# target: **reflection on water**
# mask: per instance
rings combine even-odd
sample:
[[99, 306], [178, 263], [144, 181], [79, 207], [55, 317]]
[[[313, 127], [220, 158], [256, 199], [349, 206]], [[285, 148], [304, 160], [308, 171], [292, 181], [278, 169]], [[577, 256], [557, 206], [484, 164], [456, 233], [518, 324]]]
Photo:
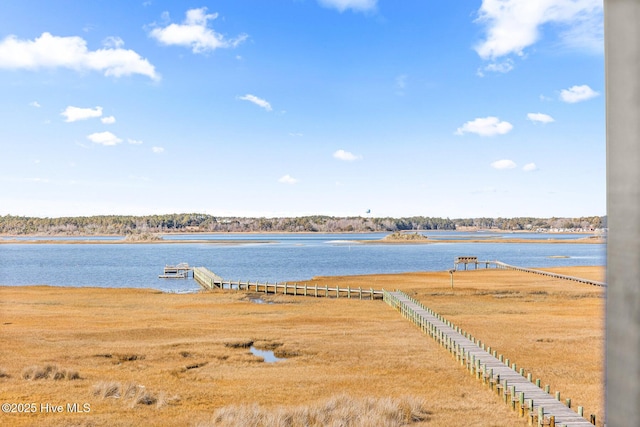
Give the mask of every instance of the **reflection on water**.
[[254, 355], [263, 358], [265, 363], [273, 363], [286, 360], [287, 359], [282, 358], [278, 358], [275, 356], [273, 351], [267, 350], [259, 350], [252, 346], [249, 351]]
[[255, 304], [269, 304], [267, 305], [275, 304], [271, 301], [268, 302], [263, 299], [259, 297], [253, 297], [249, 299], [249, 301]]

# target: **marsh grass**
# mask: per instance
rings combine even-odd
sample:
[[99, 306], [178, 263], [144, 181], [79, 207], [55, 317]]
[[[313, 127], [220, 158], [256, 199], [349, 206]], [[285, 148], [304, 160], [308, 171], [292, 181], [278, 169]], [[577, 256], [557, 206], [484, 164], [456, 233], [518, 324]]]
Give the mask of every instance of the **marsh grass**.
[[[42, 286], [0, 287], [0, 301], [12, 301], [2, 306], [3, 314], [13, 322], [0, 333], [3, 370], [17, 374], [1, 380], [3, 400], [91, 402], [91, 414], [71, 414], [65, 419], [43, 414], [12, 418], [12, 427], [74, 425], [144, 426], [192, 425], [199, 420], [211, 422], [214, 411], [240, 403], [256, 404], [258, 413], [284, 411], [283, 425], [297, 412], [330, 411], [331, 405], [323, 407], [332, 396], [346, 395], [358, 401], [416, 395], [428, 402], [428, 421], [415, 421], [413, 425], [482, 427], [526, 425], [495, 394], [483, 387], [434, 341], [380, 300], [375, 301], [263, 295], [264, 300], [278, 304], [253, 304], [243, 292], [218, 291], [195, 294], [169, 294], [143, 289], [59, 288]], [[572, 401], [573, 406], [584, 406], [585, 414], [596, 413], [599, 421], [604, 419], [603, 388], [604, 291], [581, 284], [516, 272], [481, 269], [455, 273], [453, 290], [448, 272], [332, 277], [310, 280], [309, 285], [392, 289], [401, 288], [522, 367]], [[78, 381], [24, 381], [19, 374], [25, 366], [66, 365], [71, 362], [84, 378]], [[248, 352], [249, 342], [257, 348], [273, 350], [276, 357], [288, 359], [282, 363], [268, 364]], [[603, 269], [576, 268], [557, 272], [597, 280]], [[522, 295], [522, 298], [493, 298], [497, 295]], [[144, 384], [146, 388], [125, 388], [129, 384]], [[97, 394], [91, 392], [92, 384], [96, 384]]]
[[[454, 289], [450, 288], [450, 276], [447, 272], [388, 275], [339, 277], [340, 286], [365, 287], [367, 282], [376, 282], [378, 286], [388, 289], [401, 289], [501, 354], [536, 379], [540, 378], [542, 386], [549, 384], [552, 392], [560, 391], [563, 398], [571, 398], [573, 407], [583, 406], [586, 414], [595, 414], [597, 420], [604, 420], [604, 316], [605, 288], [571, 281], [512, 271], [489, 269], [457, 271], [454, 276]], [[545, 269], [556, 273], [600, 281], [604, 280], [604, 267], [564, 267]], [[326, 277], [316, 281], [321, 287], [327, 282], [337, 282], [336, 278]]]
[[55, 365], [48, 364], [43, 367], [37, 366], [34, 365], [24, 369], [22, 373], [22, 378], [25, 380], [47, 380], [49, 379], [57, 381], [62, 380], [76, 380], [81, 379], [80, 375], [77, 371], [69, 369], [62, 369]]
[[115, 363], [129, 362], [132, 361], [143, 360], [145, 359], [145, 355], [130, 353], [101, 353], [93, 355], [94, 357], [110, 359]]
[[234, 348], [249, 348], [254, 344], [254, 340], [231, 340], [233, 341], [228, 341], [224, 343], [225, 347]]
[[179, 401], [179, 397], [168, 398], [165, 392], [161, 392], [157, 394], [148, 391], [145, 386], [129, 382], [123, 385], [122, 383], [113, 381], [101, 381], [93, 385], [92, 390], [93, 396], [103, 399], [119, 399], [127, 404], [132, 408], [138, 405], [145, 405], [147, 406], [156, 405], [157, 408], [161, 408], [175, 401]]
[[283, 346], [283, 342], [278, 342], [261, 340], [257, 340], [253, 342], [253, 346], [261, 350], [275, 350], [278, 348]]
[[214, 427], [251, 426], [258, 427], [287, 426], [298, 426], [319, 427], [330, 426], [353, 427], [372, 427], [383, 426], [388, 427], [405, 426], [414, 423], [429, 421], [431, 413], [426, 407], [425, 401], [416, 397], [403, 397], [399, 398], [381, 397], [368, 397], [358, 398], [346, 395], [339, 395], [318, 403], [301, 406], [291, 406], [265, 407], [258, 405], [231, 405], [216, 410], [211, 420], [197, 424], [198, 427]]
[[117, 382], [111, 381], [101, 381], [93, 386], [93, 395], [102, 399], [113, 398], [121, 398], [121, 384]]

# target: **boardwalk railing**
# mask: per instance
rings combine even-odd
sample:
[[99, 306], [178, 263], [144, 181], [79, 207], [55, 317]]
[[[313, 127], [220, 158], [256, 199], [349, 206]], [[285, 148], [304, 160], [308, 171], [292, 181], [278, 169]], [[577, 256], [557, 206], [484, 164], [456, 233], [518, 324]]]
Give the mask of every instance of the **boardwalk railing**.
[[485, 264], [485, 268], [489, 268], [490, 264], [495, 264], [495, 261], [486, 260], [480, 262], [476, 256], [458, 256], [454, 258], [454, 270], [458, 270], [459, 264], [463, 264], [466, 271], [469, 264], [474, 264], [477, 271], [479, 264]]
[[510, 360], [488, 347], [441, 316], [401, 291], [391, 292], [384, 291], [383, 300], [419, 327], [425, 333], [432, 337], [443, 347], [450, 351], [459, 363], [467, 369], [469, 373], [496, 392], [515, 411], [522, 417], [529, 417], [529, 425], [545, 426], [587, 427], [595, 423], [595, 415], [591, 415], [591, 423], [583, 417], [583, 408], [578, 406], [578, 414], [570, 409], [571, 400], [567, 399], [564, 405], [560, 400], [560, 393], [556, 391], [555, 398], [550, 393], [550, 387], [546, 385], [544, 391], [540, 386], [540, 379], [533, 383], [531, 373], [524, 377], [524, 369], [521, 368], [519, 374], [515, 363], [510, 366]]
[[380, 290], [358, 288], [321, 286], [285, 282], [277, 283], [265, 283], [246, 281], [231, 281], [223, 279], [204, 267], [194, 267], [193, 270], [194, 279], [206, 290], [217, 289], [241, 290], [248, 291], [254, 290], [256, 292], [288, 295], [321, 297], [369, 299], [382, 299], [384, 290]]
[[193, 267], [193, 277], [203, 288], [208, 289], [212, 289], [217, 286], [217, 283], [221, 283], [223, 279], [212, 272], [206, 268], [202, 267]]
[[606, 287], [606, 283], [577, 277], [559, 274], [540, 270], [531, 269], [509, 265], [505, 263], [498, 261], [494, 261], [496, 268], [507, 269], [536, 274], [543, 275], [555, 278], [569, 280], [592, 285], [597, 286]]
[[[276, 294], [339, 298], [382, 299], [438, 342], [442, 347], [446, 348], [469, 373], [496, 392], [514, 411], [518, 411], [520, 417], [529, 417], [529, 425], [545, 426], [586, 427], [595, 424], [595, 415], [591, 414], [591, 423], [583, 417], [584, 411], [579, 405], [577, 414], [571, 409], [571, 399], [566, 399], [564, 405], [560, 400], [560, 392], [556, 392], [554, 398], [550, 393], [550, 386], [546, 385], [543, 391], [539, 378], [533, 383], [532, 373], [526, 375], [522, 367], [518, 373], [516, 363], [510, 364], [510, 360], [489, 347], [421, 303], [401, 291], [389, 292], [382, 290], [322, 286], [283, 282], [274, 284], [245, 281], [226, 281], [204, 267], [193, 267], [193, 278], [205, 289], [223, 289], [242, 290]], [[511, 269], [581, 282], [599, 286], [606, 286], [604, 283], [541, 271], [511, 266], [495, 260], [496, 268]]]

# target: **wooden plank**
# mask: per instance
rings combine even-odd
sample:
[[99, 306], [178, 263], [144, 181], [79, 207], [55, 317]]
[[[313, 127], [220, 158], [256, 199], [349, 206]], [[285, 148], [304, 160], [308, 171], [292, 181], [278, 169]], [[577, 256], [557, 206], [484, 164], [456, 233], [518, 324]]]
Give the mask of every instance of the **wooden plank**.
[[505, 263], [499, 261], [495, 261], [496, 267], [501, 268], [508, 269], [547, 276], [561, 279], [575, 281], [596, 286], [607, 287], [606, 283], [598, 281], [595, 281], [577, 277], [565, 275], [539, 270], [531, 269], [509, 265]]
[[[391, 306], [401, 312], [403, 316], [415, 323], [422, 328], [426, 325], [431, 336], [441, 343], [448, 342], [448, 348], [450, 352], [462, 355], [472, 373], [479, 365], [492, 370], [494, 376], [499, 377], [502, 387], [498, 388], [498, 392], [504, 387], [505, 393], [507, 392], [506, 386], [510, 385], [514, 397], [519, 393], [523, 393], [523, 399], [533, 399], [533, 409], [542, 411], [543, 417], [555, 417], [555, 424], [578, 427], [588, 427], [592, 424], [549, 394], [529, 381], [509, 366], [482, 348], [465, 334], [431, 310], [425, 307], [402, 292], [385, 292], [384, 301]], [[507, 394], [502, 395], [507, 403]]]
[[[285, 295], [324, 297], [328, 297], [339, 298], [346, 295], [349, 299], [356, 291], [349, 287], [345, 288], [325, 286], [310, 286], [306, 284], [302, 285], [296, 283], [292, 284], [285, 282], [272, 284], [255, 282], [255, 283], [236, 281], [230, 281], [224, 280], [219, 276], [204, 267], [192, 267], [194, 279], [205, 289], [212, 289], [217, 288], [227, 290], [249, 290], [252, 286], [257, 293], [260, 290], [266, 293], [273, 291], [273, 293], [281, 293]], [[371, 299], [382, 299], [385, 291], [372, 289], [366, 290], [359, 288], [358, 293], [361, 300], [363, 294], [368, 294]]]

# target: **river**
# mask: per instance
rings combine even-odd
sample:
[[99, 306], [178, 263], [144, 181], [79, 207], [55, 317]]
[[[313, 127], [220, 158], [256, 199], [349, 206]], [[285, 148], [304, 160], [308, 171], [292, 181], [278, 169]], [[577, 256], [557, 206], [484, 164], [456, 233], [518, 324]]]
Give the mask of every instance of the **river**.
[[[435, 232], [426, 234], [430, 237], [457, 240], [455, 243], [408, 244], [365, 244], [358, 241], [377, 240], [388, 233], [341, 234], [304, 233], [300, 234], [244, 234], [168, 235], [165, 240], [235, 240], [234, 244], [205, 243], [101, 244], [0, 243], [0, 286], [45, 284], [55, 286], [78, 286], [151, 288], [169, 292], [188, 292], [200, 289], [192, 279], [158, 279], [164, 266], [185, 262], [193, 266], [204, 266], [225, 279], [260, 281], [302, 281], [317, 276], [393, 273], [419, 271], [440, 271], [452, 268], [455, 256], [477, 256], [479, 260], [496, 260], [518, 266], [535, 268], [588, 265], [606, 265], [606, 244], [540, 243], [540, 239], [574, 239], [585, 236], [577, 235], [518, 233], [512, 234], [490, 233], [491, 238], [519, 238], [532, 239], [532, 243], [473, 243], [464, 241], [485, 236], [489, 233]], [[50, 240], [51, 237], [34, 238], [30, 237], [25, 240]], [[77, 237], [73, 240], [96, 239]]]

